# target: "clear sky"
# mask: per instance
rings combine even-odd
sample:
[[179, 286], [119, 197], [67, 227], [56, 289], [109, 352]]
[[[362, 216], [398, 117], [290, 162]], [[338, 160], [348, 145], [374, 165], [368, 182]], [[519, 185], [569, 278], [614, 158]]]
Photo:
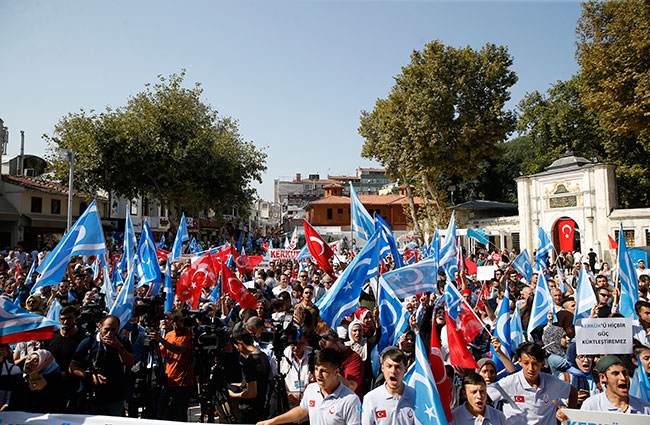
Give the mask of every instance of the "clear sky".
[[51, 134], [57, 121], [68, 112], [125, 105], [129, 96], [141, 91], [160, 74], [167, 76], [187, 68], [186, 86], [200, 82], [204, 89], [204, 100], [225, 116], [238, 119], [241, 136], [269, 153], [263, 185], [255, 185], [262, 199], [273, 200], [273, 179], [311, 173], [342, 175], [353, 174], [356, 168], [379, 165], [360, 157], [363, 140], [358, 134], [360, 110], [371, 110], [377, 98], [385, 98], [402, 66], [409, 64], [411, 52], [436, 39], [449, 46], [480, 48], [488, 42], [508, 46], [519, 81], [513, 88], [509, 108], [514, 108], [526, 93], [536, 90], [545, 92], [554, 81], [568, 79], [578, 71], [575, 59], [575, 27], [581, 8], [579, 1], [309, 1], [216, 1], [122, 0], [106, 1], [68, 0], [0, 0], [0, 116], [10, 130], [9, 155], [20, 151], [20, 130], [26, 131], [26, 153], [45, 155], [47, 147], [40, 135]]

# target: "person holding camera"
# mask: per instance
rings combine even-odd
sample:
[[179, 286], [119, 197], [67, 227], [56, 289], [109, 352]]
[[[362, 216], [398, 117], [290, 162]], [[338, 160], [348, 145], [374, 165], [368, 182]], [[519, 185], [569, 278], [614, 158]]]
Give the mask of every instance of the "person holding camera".
[[123, 416], [126, 393], [125, 386], [125, 366], [130, 369], [134, 363], [134, 357], [131, 351], [131, 345], [127, 339], [118, 335], [120, 320], [117, 316], [109, 315], [100, 320], [98, 332], [84, 339], [80, 344], [74, 354], [69, 368], [69, 372], [85, 381], [85, 387], [88, 392], [88, 400], [87, 413], [96, 415]]
[[161, 356], [165, 361], [165, 370], [168, 382], [163, 386], [160, 398], [158, 418], [171, 421], [187, 421], [187, 411], [194, 386], [194, 359], [192, 347], [192, 334], [191, 329], [185, 326], [186, 318], [183, 311], [174, 311], [171, 316], [173, 329], [163, 338], [158, 331], [149, 332], [149, 337], [158, 342]]

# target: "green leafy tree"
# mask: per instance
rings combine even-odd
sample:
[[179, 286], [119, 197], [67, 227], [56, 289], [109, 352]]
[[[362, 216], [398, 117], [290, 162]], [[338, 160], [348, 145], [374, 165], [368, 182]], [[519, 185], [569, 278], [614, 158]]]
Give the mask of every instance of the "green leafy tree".
[[[173, 220], [178, 217], [182, 208], [196, 211], [212, 209], [218, 212], [235, 207], [247, 207], [255, 193], [249, 184], [254, 180], [261, 182], [261, 175], [266, 169], [266, 153], [256, 148], [252, 142], [244, 141], [238, 132], [237, 121], [227, 117], [220, 117], [212, 107], [201, 100], [202, 90], [198, 83], [192, 88], [183, 87], [184, 72], [166, 77], [159, 76], [159, 82], [153, 85], [147, 84], [146, 90], [130, 98], [125, 106], [99, 113], [82, 111], [64, 116], [55, 127], [53, 136], [44, 135], [52, 150], [63, 148], [75, 150], [75, 187], [91, 192], [105, 190], [127, 198], [133, 198], [139, 195], [158, 199], [171, 207]], [[58, 175], [64, 179], [68, 168], [53, 153], [50, 158]]]
[[448, 47], [436, 40], [425, 46], [422, 51], [413, 51], [411, 61], [395, 79], [395, 84], [386, 99], [378, 99], [372, 112], [362, 111], [359, 132], [365, 140], [361, 156], [379, 161], [391, 176], [401, 178], [427, 190], [431, 199], [442, 201], [447, 195], [439, 190], [439, 183], [448, 179], [475, 179], [481, 172], [480, 165], [495, 156], [498, 150], [495, 146], [514, 130], [516, 120], [515, 113], [504, 109], [505, 104], [510, 98], [509, 88], [517, 82], [517, 76], [509, 69], [513, 61], [505, 47], [488, 44], [477, 51], [469, 47], [461, 48]]

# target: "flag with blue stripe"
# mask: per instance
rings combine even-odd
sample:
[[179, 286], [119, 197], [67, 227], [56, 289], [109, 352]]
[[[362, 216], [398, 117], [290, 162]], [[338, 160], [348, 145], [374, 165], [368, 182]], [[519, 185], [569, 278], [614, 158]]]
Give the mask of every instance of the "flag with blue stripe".
[[[0, 296], [0, 343], [8, 343], [31, 340], [50, 339], [54, 329], [61, 328], [61, 324], [38, 314], [29, 312], [21, 307], [14, 304], [9, 300]], [[43, 332], [41, 335], [39, 331]]]
[[536, 252], [535, 261], [537, 266], [539, 270], [546, 270], [546, 258], [547, 254], [553, 250], [554, 248], [550, 238], [545, 230], [540, 226], [538, 226], [538, 242]]
[[166, 263], [166, 269], [164, 279], [164, 292], [166, 293], [165, 304], [164, 308], [166, 312], [172, 310], [174, 306], [174, 301], [173, 303], [174, 295], [174, 290], [172, 276], [171, 265], [171, 261], [169, 258]]
[[575, 297], [576, 306], [573, 321], [574, 326], [578, 320], [584, 318], [589, 318], [592, 311], [593, 307], [597, 305], [597, 301], [595, 293], [587, 275], [585, 269], [582, 265], [579, 272], [578, 281]]
[[526, 279], [526, 282], [531, 282], [532, 277], [533, 273], [533, 269], [531, 259], [527, 249], [523, 249], [517, 257], [512, 261], [511, 266], [520, 274]]
[[456, 249], [457, 251], [456, 242], [456, 229], [455, 212], [453, 212], [449, 223], [444, 241], [440, 249], [439, 256], [439, 267], [444, 267], [451, 263], [456, 263]]
[[373, 277], [377, 276], [379, 267], [378, 261], [379, 241], [379, 231], [374, 233], [361, 250], [354, 258], [343, 272], [336, 280], [332, 286], [316, 304], [320, 311], [320, 315], [323, 320], [333, 328], [336, 328], [343, 317], [351, 313], [357, 308], [360, 295], [365, 281]]
[[[381, 337], [376, 347], [376, 357], [378, 361], [379, 355], [386, 347], [397, 344], [398, 337], [407, 330], [409, 325], [408, 320], [410, 315], [403, 305], [400, 300], [391, 287], [384, 279], [385, 274], [379, 277], [379, 283], [377, 297], [377, 304], [379, 311], [379, 320], [381, 327]], [[376, 376], [379, 369], [379, 362], [373, 359], [373, 369]]]
[[62, 307], [58, 299], [55, 298], [46, 314], [46, 318], [51, 320], [55, 322], [59, 322], [60, 310], [61, 312]]
[[415, 422], [420, 425], [448, 425], [444, 409], [441, 403], [434, 378], [429, 365], [428, 358], [425, 346], [419, 334], [416, 334], [415, 356], [415, 360], [407, 372], [404, 377], [404, 382], [415, 389], [415, 404], [414, 408]]
[[95, 255], [99, 256], [103, 255], [106, 251], [105, 241], [97, 206], [94, 200], [86, 210], [71, 227], [54, 249], [43, 260], [36, 270], [40, 275], [38, 281], [32, 288], [32, 293], [37, 288], [59, 284], [65, 273], [71, 256], [78, 255]]
[[537, 326], [548, 324], [548, 313], [551, 312], [555, 314], [552, 297], [544, 273], [540, 273], [538, 279], [537, 287], [536, 287], [527, 331], [529, 336]]
[[632, 261], [629, 256], [624, 235], [622, 222], [619, 231], [618, 245], [619, 275], [621, 296], [620, 297], [620, 313], [625, 317], [637, 319], [635, 305], [638, 300], [638, 278]]
[[647, 402], [650, 402], [650, 381], [639, 356], [637, 356], [637, 362], [638, 366], [634, 373], [630, 383], [629, 395], [639, 398]]
[[494, 335], [498, 338], [505, 352], [509, 354], [512, 352], [511, 341], [511, 331], [509, 289], [507, 284], [506, 286], [505, 292], [501, 302], [498, 313], [494, 331]]
[[438, 267], [435, 259], [429, 259], [412, 264], [384, 273], [382, 276], [388, 286], [393, 290], [397, 297], [403, 299], [409, 296], [424, 292], [437, 292], [437, 285]]
[[367, 241], [368, 241], [375, 231], [375, 225], [372, 218], [361, 202], [351, 182], [350, 185], [351, 220], [351, 226], [356, 235]]
[[160, 268], [158, 264], [157, 252], [153, 235], [147, 220], [145, 220], [143, 224], [143, 229], [134, 261], [136, 266], [138, 281], [138, 287], [146, 284], [150, 286], [155, 282], [161, 282], [161, 277]]
[[395, 268], [400, 268], [404, 266], [403, 260], [398, 250], [391, 227], [388, 224], [379, 214], [375, 213], [375, 231], [381, 228], [382, 232], [380, 238], [380, 259], [384, 259], [388, 252], [392, 254], [395, 265]]
[[479, 228], [479, 229], [476, 230], [469, 228], [467, 230], [467, 236], [474, 239], [478, 242], [486, 246], [487, 247], [489, 243], [489, 237], [485, 234], [483, 230]]
[[525, 339], [520, 310], [518, 305], [516, 303], [514, 312], [510, 322], [510, 333], [511, 344], [512, 354], [516, 351], [517, 347], [526, 341]]
[[172, 249], [172, 250], [169, 256], [169, 261], [174, 261], [180, 258], [182, 254], [182, 243], [189, 240], [189, 236], [187, 228], [184, 212], [181, 217]]
[[128, 273], [126, 281], [120, 292], [119, 292], [113, 305], [109, 312], [109, 314], [117, 316], [120, 320], [120, 331], [130, 319], [133, 313], [135, 296], [134, 298], [135, 284], [135, 270], [133, 269]]

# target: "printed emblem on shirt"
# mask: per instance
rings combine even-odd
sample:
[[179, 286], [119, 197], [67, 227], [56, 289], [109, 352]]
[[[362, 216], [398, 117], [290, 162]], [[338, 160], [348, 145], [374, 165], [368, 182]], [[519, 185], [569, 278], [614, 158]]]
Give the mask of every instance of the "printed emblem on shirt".
[[514, 401], [518, 403], [522, 403], [525, 402], [525, 397], [522, 395], [518, 395], [514, 396]]
[[407, 413], [408, 418], [412, 418], [414, 417], [414, 413], [412, 409], [409, 409]]
[[329, 413], [333, 415], [337, 412], [336, 411], [335, 406], [331, 406], [329, 410]]
[[543, 397], [544, 404], [549, 404], [549, 400], [550, 402], [548, 395], [544, 395], [544, 399]]
[[376, 418], [386, 418], [387, 416], [386, 410], [380, 410], [376, 411]]
[[309, 407], [315, 407], [315, 400], [309, 400]]

